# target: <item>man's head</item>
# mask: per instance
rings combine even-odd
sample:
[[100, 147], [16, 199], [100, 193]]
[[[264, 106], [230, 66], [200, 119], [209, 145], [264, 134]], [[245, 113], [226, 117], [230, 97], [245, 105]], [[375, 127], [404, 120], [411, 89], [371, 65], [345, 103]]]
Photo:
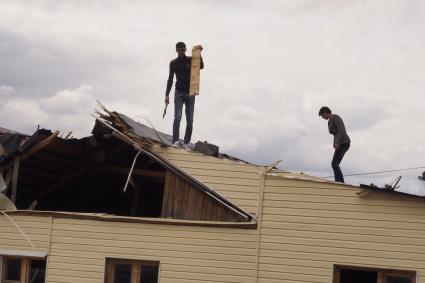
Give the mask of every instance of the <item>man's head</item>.
[[328, 120], [331, 117], [332, 113], [332, 112], [329, 107], [325, 106], [324, 106], [320, 108], [319, 112], [319, 116], [320, 116], [324, 119]]
[[184, 42], [179, 42], [177, 43], [176, 44], [176, 52], [177, 52], [179, 57], [185, 56], [186, 48], [186, 46]]

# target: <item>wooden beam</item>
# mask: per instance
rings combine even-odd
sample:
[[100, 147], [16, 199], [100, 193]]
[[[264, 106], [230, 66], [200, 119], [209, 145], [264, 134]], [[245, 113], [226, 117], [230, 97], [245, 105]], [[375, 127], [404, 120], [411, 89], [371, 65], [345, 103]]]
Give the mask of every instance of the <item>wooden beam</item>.
[[20, 164], [20, 160], [21, 160], [19, 156], [16, 156], [14, 159], [13, 173], [12, 178], [12, 186], [11, 199], [14, 204], [16, 204], [17, 187], [18, 183], [19, 170]]
[[[165, 172], [152, 170], [140, 169], [134, 168], [132, 174], [132, 175], [143, 176], [152, 177], [165, 178]], [[130, 169], [131, 168], [118, 166], [108, 165], [102, 165], [104, 166], [99, 166], [93, 169], [97, 170], [106, 171], [123, 174], [128, 174]]]
[[8, 169], [7, 174], [5, 179], [6, 189], [6, 191], [9, 186], [12, 178], [13, 169]]
[[20, 155], [21, 157], [21, 161], [25, 160], [27, 158], [36, 153], [40, 150], [48, 145], [56, 138], [59, 133], [59, 131], [55, 130], [51, 135], [33, 146], [22, 154]]

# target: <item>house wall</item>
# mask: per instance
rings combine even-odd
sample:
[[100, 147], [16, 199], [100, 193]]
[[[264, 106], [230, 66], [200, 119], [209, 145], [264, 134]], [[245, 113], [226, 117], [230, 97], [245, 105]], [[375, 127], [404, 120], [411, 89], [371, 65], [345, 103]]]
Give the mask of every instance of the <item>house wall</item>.
[[255, 243], [257, 230], [253, 229], [244, 229], [154, 224], [95, 221], [91, 220], [54, 218], [52, 229], [52, 243], [49, 257], [47, 283], [104, 283], [105, 257], [123, 258], [160, 261], [160, 283], [215, 282], [252, 282], [255, 275], [256, 258]]
[[24, 232], [31, 240], [36, 247], [37, 248], [33, 248], [19, 231], [4, 215], [0, 213], [0, 251], [15, 251], [47, 252], [49, 247], [50, 231], [50, 217], [23, 216], [9, 215]]
[[259, 282], [265, 283], [284, 282], [316, 282], [331, 283], [333, 264], [418, 271], [419, 282], [425, 282], [425, 204], [423, 200], [409, 198], [383, 193], [372, 193], [360, 198], [356, 193], [359, 189], [349, 188], [335, 184], [274, 178], [269, 176], [265, 182], [264, 201], [261, 229], [259, 268]]

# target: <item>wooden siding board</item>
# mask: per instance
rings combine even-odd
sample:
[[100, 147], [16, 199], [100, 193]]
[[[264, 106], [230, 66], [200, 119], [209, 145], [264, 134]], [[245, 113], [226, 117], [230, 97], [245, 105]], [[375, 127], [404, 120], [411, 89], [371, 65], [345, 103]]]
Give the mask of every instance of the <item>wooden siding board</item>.
[[384, 241], [387, 239], [394, 239], [395, 242], [399, 242], [401, 236], [407, 242], [415, 242], [419, 245], [423, 243], [422, 241], [425, 231], [415, 231], [409, 230], [408, 235], [405, 230], [369, 227], [354, 227], [334, 225], [327, 225], [303, 223], [287, 223], [271, 222], [263, 229], [264, 235], [282, 235], [282, 230], [285, 230], [285, 234], [290, 233], [303, 233], [303, 235], [308, 234], [308, 232], [316, 233], [325, 232], [331, 233], [333, 237], [337, 237], [345, 239], [346, 236], [348, 240], [352, 236], [364, 237], [365, 240], [373, 241], [374, 238]]
[[[388, 215], [392, 216], [396, 215], [400, 215], [400, 211], [403, 217], [407, 215], [418, 216], [425, 219], [425, 207], [400, 207], [388, 205], [370, 205], [358, 203], [347, 203], [343, 204], [339, 203], [317, 202], [312, 201], [308, 203], [300, 201], [290, 201], [286, 200], [285, 203], [285, 208], [302, 209], [311, 209], [327, 211], [338, 212], [340, 211], [345, 212], [352, 212], [367, 213], [371, 215], [375, 214], [380, 215]], [[280, 212], [280, 206], [282, 201], [274, 200], [265, 200], [265, 206], [270, 210], [276, 210], [276, 213], [271, 212], [271, 214], [275, 214]]]
[[[223, 241], [239, 241], [251, 244], [255, 243], [252, 233], [248, 233], [244, 234], [243, 231], [235, 233], [227, 233], [220, 235], [221, 230], [202, 230], [198, 231], [198, 229], [186, 230], [160, 229], [153, 229], [149, 227], [148, 229], [138, 228], [132, 228], [126, 229], [127, 233], [125, 234], [120, 232], [121, 227], [109, 233], [104, 233], [102, 227], [93, 226], [84, 230], [74, 229], [70, 229], [69, 225], [61, 225], [64, 229], [57, 228], [57, 224], [52, 232], [52, 236], [79, 238], [92, 238], [108, 240], [115, 240], [119, 238], [123, 240], [134, 241], [137, 239], [153, 239], [158, 238], [158, 242], [171, 237], [173, 238], [195, 240], [214, 240], [213, 235]], [[252, 237], [244, 237], [248, 235]]]

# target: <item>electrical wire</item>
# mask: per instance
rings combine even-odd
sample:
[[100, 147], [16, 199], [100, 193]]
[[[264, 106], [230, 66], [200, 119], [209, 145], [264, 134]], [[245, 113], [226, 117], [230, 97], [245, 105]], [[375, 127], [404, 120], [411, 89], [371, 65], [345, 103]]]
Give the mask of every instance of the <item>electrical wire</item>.
[[[354, 176], [369, 175], [385, 173], [394, 172], [405, 171], [419, 169], [425, 169], [425, 166], [419, 166], [421, 167], [404, 168], [400, 169], [386, 170], [382, 171], [368, 172], [361, 173], [349, 174], [344, 174], [344, 176]], [[327, 176], [323, 178], [330, 178], [335, 176]]]

